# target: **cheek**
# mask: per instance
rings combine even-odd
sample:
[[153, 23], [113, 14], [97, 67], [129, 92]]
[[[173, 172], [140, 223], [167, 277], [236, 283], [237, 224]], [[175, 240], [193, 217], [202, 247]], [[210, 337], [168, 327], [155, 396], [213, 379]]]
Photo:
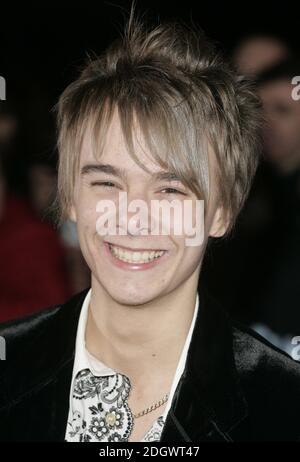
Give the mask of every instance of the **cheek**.
[[203, 254], [204, 254], [205, 246], [204, 244], [203, 244], [199, 246], [195, 246], [187, 247], [186, 246], [183, 258], [184, 261], [189, 262], [192, 266], [197, 265], [202, 258]]
[[78, 234], [81, 239], [85, 240], [96, 234], [96, 225], [97, 217], [96, 208], [92, 206], [86, 201], [82, 201], [77, 204], [76, 212], [77, 214], [77, 222]]
[[185, 280], [191, 277], [200, 267], [204, 253], [204, 246], [198, 246], [196, 247], [186, 247], [181, 255], [177, 269], [175, 275], [176, 282], [180, 281]]
[[[205, 244], [197, 245], [187, 245], [188, 240], [186, 236], [179, 237], [181, 238], [175, 237], [174, 242], [176, 249], [176, 253], [181, 266], [182, 264], [185, 268], [188, 266], [193, 266], [197, 265], [201, 259], [205, 248]], [[193, 238], [192, 241], [194, 243]]]
[[179, 239], [183, 238], [188, 239], [194, 236], [202, 234], [204, 228], [205, 220], [204, 222], [205, 210], [204, 201], [200, 200], [190, 199], [186, 199], [180, 203], [176, 213], [172, 213], [169, 220], [166, 214], [162, 219], [162, 224], [167, 228], [170, 223], [170, 230], [171, 234], [175, 239], [179, 238]]
[[288, 124], [287, 130], [290, 130], [290, 136], [294, 138], [292, 139], [299, 139], [300, 137], [300, 129], [299, 131], [300, 124], [300, 120], [295, 117], [294, 118], [292, 122], [293, 123]]

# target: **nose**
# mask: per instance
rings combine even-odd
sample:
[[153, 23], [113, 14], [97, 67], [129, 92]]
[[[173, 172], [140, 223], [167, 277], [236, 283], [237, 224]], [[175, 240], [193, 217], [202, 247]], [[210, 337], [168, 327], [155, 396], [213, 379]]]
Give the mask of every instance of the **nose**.
[[142, 190], [137, 188], [135, 191], [125, 192], [119, 199], [118, 216], [117, 225], [123, 234], [133, 236], [148, 235], [151, 233], [150, 202], [146, 193]]

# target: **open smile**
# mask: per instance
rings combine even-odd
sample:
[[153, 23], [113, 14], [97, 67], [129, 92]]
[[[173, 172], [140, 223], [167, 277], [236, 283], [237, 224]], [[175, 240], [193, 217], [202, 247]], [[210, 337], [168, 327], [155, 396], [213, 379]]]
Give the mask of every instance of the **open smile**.
[[124, 247], [117, 246], [110, 244], [108, 244], [111, 252], [115, 257], [122, 261], [129, 263], [147, 263], [156, 259], [162, 256], [166, 252], [163, 250], [131, 250]]
[[130, 249], [125, 247], [119, 246], [106, 242], [105, 246], [113, 259], [114, 263], [120, 263], [117, 265], [123, 268], [138, 269], [144, 269], [149, 268], [155, 265], [167, 252], [166, 250], [142, 249]]

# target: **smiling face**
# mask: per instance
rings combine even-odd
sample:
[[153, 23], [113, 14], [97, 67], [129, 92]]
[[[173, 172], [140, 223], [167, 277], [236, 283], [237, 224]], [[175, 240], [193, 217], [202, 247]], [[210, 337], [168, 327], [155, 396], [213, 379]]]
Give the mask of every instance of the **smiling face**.
[[[119, 192], [126, 193], [128, 205], [133, 200], [143, 200], [151, 210], [151, 200], [192, 200], [193, 210], [196, 205], [196, 196], [184, 184], [157, 165], [146, 155], [142, 145], [135, 142], [136, 153], [150, 173], [138, 166], [127, 151], [117, 116], [115, 114], [109, 128], [103, 152], [100, 158], [95, 159], [90, 141], [91, 137], [86, 134], [83, 143], [78, 177], [75, 184], [74, 201], [71, 211], [71, 219], [77, 222], [78, 233], [81, 249], [92, 274], [92, 286], [104, 291], [113, 299], [119, 303], [130, 305], [142, 304], [159, 298], [190, 282], [196, 287], [201, 263], [208, 233], [217, 235], [222, 233], [214, 201], [214, 194], [211, 195], [209, 208], [206, 212], [205, 221], [205, 238], [203, 244], [198, 246], [186, 246], [186, 234], [174, 233], [174, 223], [171, 219], [170, 233], [166, 235], [151, 235], [151, 216], [148, 229], [129, 233], [122, 215], [117, 214], [116, 225], [117, 235], [101, 235], [97, 232], [96, 225], [99, 214], [96, 209], [99, 201], [110, 200], [118, 206]], [[126, 216], [128, 223], [135, 220], [134, 213], [127, 212]]]

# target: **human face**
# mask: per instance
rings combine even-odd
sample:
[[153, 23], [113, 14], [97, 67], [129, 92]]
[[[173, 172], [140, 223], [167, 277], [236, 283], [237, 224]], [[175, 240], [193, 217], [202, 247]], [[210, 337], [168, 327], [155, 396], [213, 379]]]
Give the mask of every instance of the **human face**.
[[264, 84], [260, 90], [260, 96], [262, 100], [265, 116], [267, 122], [264, 137], [266, 152], [271, 161], [283, 167], [291, 165], [298, 165], [300, 161], [300, 101], [293, 100], [292, 95], [292, 91], [294, 87], [289, 81], [284, 79]]
[[[100, 200], [111, 200], [117, 205], [119, 192], [126, 192], [128, 204], [135, 199], [142, 200], [150, 206], [151, 200], [192, 200], [193, 209], [196, 205], [196, 196], [178, 180], [161, 180], [156, 175], [162, 172], [161, 167], [157, 165], [146, 155], [142, 143], [135, 142], [136, 153], [150, 172], [150, 174], [137, 165], [127, 151], [117, 115], [114, 115], [108, 131], [103, 153], [98, 160], [93, 156], [90, 141], [91, 137], [87, 134], [84, 139], [80, 162], [80, 169], [74, 191], [74, 204], [71, 211], [71, 217], [77, 223], [79, 242], [86, 261], [92, 272], [92, 286], [103, 291], [119, 303], [127, 305], [140, 305], [160, 298], [192, 281], [196, 286], [206, 241], [197, 246], [186, 246], [186, 234], [175, 235], [173, 227], [168, 235], [153, 235], [148, 231], [147, 236], [139, 232], [122, 235], [101, 235], [97, 232], [96, 225], [99, 214], [95, 211]], [[134, 258], [133, 252], [138, 252], [137, 256], [142, 257], [146, 261], [124, 262], [124, 255], [127, 260]], [[123, 231], [124, 223], [117, 218], [117, 229]], [[105, 171], [90, 166], [106, 165]], [[209, 226], [212, 222], [212, 216], [210, 212], [207, 217]], [[128, 212], [128, 221], [134, 216]], [[153, 260], [153, 252], [159, 252]], [[128, 254], [120, 254], [121, 249]], [[119, 169], [123, 169], [121, 176]]]

